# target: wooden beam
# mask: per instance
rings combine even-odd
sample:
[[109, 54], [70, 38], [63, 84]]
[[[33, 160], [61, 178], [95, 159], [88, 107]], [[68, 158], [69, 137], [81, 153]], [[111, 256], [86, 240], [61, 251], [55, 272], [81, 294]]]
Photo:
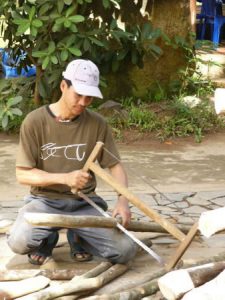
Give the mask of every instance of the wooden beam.
[[190, 244], [197, 232], [198, 228], [198, 222], [196, 222], [192, 227], [186, 237], [184, 241], [182, 242], [181, 243], [176, 251], [172, 257], [169, 262], [165, 267], [167, 271], [170, 271], [176, 264], [182, 256]]

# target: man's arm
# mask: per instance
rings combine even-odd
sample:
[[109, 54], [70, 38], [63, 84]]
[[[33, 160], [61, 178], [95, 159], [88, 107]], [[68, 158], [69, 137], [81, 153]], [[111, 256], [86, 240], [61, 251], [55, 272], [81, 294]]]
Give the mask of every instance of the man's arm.
[[47, 186], [56, 184], [60, 184], [67, 185], [72, 188], [81, 189], [84, 187], [90, 178], [90, 175], [86, 172], [79, 170], [67, 173], [51, 173], [35, 168], [31, 168], [17, 167], [16, 170], [16, 176], [19, 183], [32, 186]]
[[[114, 209], [112, 216], [115, 217], [119, 214], [122, 218], [123, 224], [125, 227], [129, 224], [131, 217], [131, 213], [129, 208], [128, 201], [123, 195], [119, 195], [118, 198], [118, 200]], [[114, 167], [109, 168], [111, 175], [119, 182], [126, 187], [128, 186], [128, 182], [127, 175], [121, 163], [119, 163], [113, 166]]]

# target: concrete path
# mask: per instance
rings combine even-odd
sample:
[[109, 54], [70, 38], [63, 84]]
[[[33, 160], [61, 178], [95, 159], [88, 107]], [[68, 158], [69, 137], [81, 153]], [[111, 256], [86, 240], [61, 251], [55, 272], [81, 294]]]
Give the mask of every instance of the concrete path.
[[[185, 224], [192, 225], [199, 217], [202, 212], [211, 209], [225, 206], [225, 140], [223, 132], [204, 139], [202, 143], [198, 144], [191, 139], [185, 139], [163, 143], [152, 141], [143, 143], [137, 142], [131, 145], [119, 144], [121, 157], [128, 173], [130, 190], [153, 209], [175, 224]], [[19, 209], [23, 204], [23, 196], [29, 192], [28, 188], [17, 183], [15, 176], [15, 160], [18, 144], [18, 137], [0, 134], [0, 143], [0, 220], [7, 219], [14, 220]], [[140, 252], [132, 263], [131, 270], [112, 285], [108, 285], [99, 291], [99, 293], [109, 292], [111, 287], [114, 292], [127, 285], [127, 278], [131, 281], [141, 277], [158, 269], [160, 267], [155, 260], [146, 253]], [[210, 256], [222, 252], [224, 248], [224, 235], [219, 234], [209, 239], [199, 238], [195, 239], [185, 254], [183, 259], [188, 261]], [[170, 236], [163, 234], [150, 233], [136, 235], [141, 238], [147, 237], [153, 241], [153, 249], [160, 255], [166, 259], [170, 257], [179, 243]], [[16, 255], [7, 247], [5, 235], [0, 235], [0, 248], [4, 249], [0, 262], [1, 266], [9, 269], [36, 268], [29, 265], [25, 256]], [[61, 231], [61, 247], [55, 249], [54, 254], [55, 262], [51, 262], [41, 268], [65, 267], [70, 268], [77, 264], [71, 264], [68, 247], [65, 237], [65, 231]], [[108, 201], [109, 209], [112, 210], [116, 200], [116, 194], [110, 186], [98, 179], [98, 193]], [[136, 208], [132, 207], [133, 219], [152, 221]], [[96, 264], [97, 260], [82, 265], [82, 268], [89, 268]]]

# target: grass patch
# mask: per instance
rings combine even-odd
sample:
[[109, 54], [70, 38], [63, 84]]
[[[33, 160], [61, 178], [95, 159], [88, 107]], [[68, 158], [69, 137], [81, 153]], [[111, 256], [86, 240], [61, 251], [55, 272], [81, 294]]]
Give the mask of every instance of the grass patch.
[[133, 130], [140, 135], [147, 133], [151, 133], [156, 137], [162, 141], [164, 141], [170, 138], [181, 137], [194, 136], [196, 142], [201, 142], [205, 134], [225, 128], [225, 117], [217, 117], [212, 103], [208, 100], [203, 101], [194, 107], [189, 107], [187, 104], [183, 103], [181, 99], [177, 99], [170, 102], [145, 104], [145, 103], [137, 105], [131, 104], [131, 106], [125, 108], [127, 112], [127, 118], [121, 118], [118, 116], [109, 117], [108, 120], [113, 128], [116, 138], [122, 140], [123, 138], [123, 131], [128, 130]]

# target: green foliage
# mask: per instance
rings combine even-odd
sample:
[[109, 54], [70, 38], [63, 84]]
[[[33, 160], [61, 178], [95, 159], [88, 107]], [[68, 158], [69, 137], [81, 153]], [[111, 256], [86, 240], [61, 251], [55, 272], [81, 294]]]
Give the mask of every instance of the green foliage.
[[198, 97], [207, 97], [213, 93], [215, 87], [210, 79], [208, 77], [207, 79], [203, 77], [201, 72], [199, 69], [199, 65], [201, 64], [209, 66], [212, 65], [217, 65], [217, 63], [209, 61], [202, 60], [197, 54], [196, 50], [200, 49], [204, 49], [204, 51], [211, 51], [213, 48], [213, 44], [208, 41], [196, 41], [195, 46], [191, 43], [183, 38], [175, 36], [173, 41], [170, 41], [169, 44], [170, 46], [181, 49], [184, 54], [186, 58], [186, 66], [178, 71], [178, 79], [171, 82], [169, 90], [171, 95], [181, 97], [188, 95], [195, 95]]
[[31, 98], [31, 87], [33, 83], [34, 79], [25, 78], [19, 78], [17, 79], [6, 79], [8, 80], [2, 79], [0, 81], [0, 130], [8, 131], [13, 129], [17, 130], [19, 127], [24, 117], [24, 113], [28, 112], [31, 108], [29, 102], [32, 103]]
[[[119, 25], [118, 18], [127, 14], [127, 1], [123, 0], [104, 0], [100, 1], [86, 0], [80, 0], [76, 1], [68, 0], [22, 0], [18, 1], [10, 0], [0, 0], [0, 15], [4, 15], [6, 28], [0, 33], [4, 34], [4, 40], [8, 40], [8, 45], [13, 51], [14, 57], [23, 51], [27, 53], [26, 59], [21, 62], [22, 66], [33, 64], [37, 66], [38, 70], [37, 81], [39, 91], [42, 98], [51, 100], [52, 93], [58, 85], [61, 78], [62, 72], [68, 62], [76, 57], [81, 57], [91, 59], [99, 66], [102, 74], [120, 71], [129, 63], [142, 67], [144, 54], [149, 53], [156, 57], [161, 54], [160, 48], [154, 44], [156, 40], [161, 34], [160, 31], [153, 28], [149, 20], [141, 25], [130, 22], [125, 18], [124, 26], [123, 30]], [[136, 16], [144, 21], [138, 6], [134, 6]]]
[[22, 97], [20, 96], [17, 96], [7, 99], [7, 101], [2, 101], [1, 105], [0, 106], [0, 115], [1, 125], [3, 129], [6, 129], [9, 123], [9, 120], [13, 120], [15, 117], [16, 116], [22, 116], [22, 112], [19, 108], [15, 107], [18, 103], [22, 101]]
[[126, 121], [126, 126], [130, 128], [136, 128], [140, 130], [141, 131], [152, 131], [156, 129], [159, 125], [157, 118], [157, 117], [147, 106], [143, 105], [137, 107], [132, 105], [129, 111], [129, 113], [128, 117]]
[[158, 138], [164, 140], [170, 137], [183, 137], [187, 136], [194, 135], [196, 142], [201, 142], [201, 141], [205, 132], [206, 133], [220, 128], [224, 128], [224, 120], [220, 119], [216, 114], [214, 109], [209, 101], [204, 101], [198, 105], [192, 108], [186, 105], [179, 99], [171, 103], [170, 108], [172, 112], [172, 116], [164, 118], [161, 123], [161, 128], [157, 134]]
[[[225, 127], [225, 119], [217, 116], [215, 112], [214, 108], [210, 102], [206, 100], [192, 108], [188, 106], [179, 98], [170, 102], [164, 103], [156, 103], [148, 104], [144, 103], [137, 105], [133, 105], [136, 101], [133, 99], [129, 98], [128, 101], [123, 100], [126, 104], [127, 118], [114, 117], [109, 120], [116, 133], [117, 138], [122, 138], [122, 130], [133, 129], [141, 133], [151, 133], [162, 141], [175, 137], [181, 137], [194, 136], [196, 141], [197, 142], [201, 142], [204, 135], [205, 134]], [[127, 103], [131, 103], [129, 108]]]

